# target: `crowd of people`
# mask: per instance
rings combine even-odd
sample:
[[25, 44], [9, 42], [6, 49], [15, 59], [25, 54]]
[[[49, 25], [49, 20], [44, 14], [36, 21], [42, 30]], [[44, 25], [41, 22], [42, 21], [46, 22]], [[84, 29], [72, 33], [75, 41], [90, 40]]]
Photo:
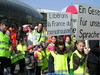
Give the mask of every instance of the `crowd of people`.
[[15, 71], [16, 64], [19, 64], [19, 71], [20, 75], [25, 75], [24, 73], [26, 73], [26, 75], [51, 75], [53, 74], [57, 75], [61, 74], [70, 75], [100, 75], [99, 71], [100, 67], [100, 56], [99, 41], [97, 40], [88, 40], [89, 48], [86, 48], [85, 44], [87, 43], [83, 40], [77, 40], [75, 39], [75, 35], [54, 36], [47, 36], [47, 30], [44, 30], [43, 25], [43, 23], [38, 23], [37, 28], [34, 28], [31, 26], [28, 27], [28, 31], [27, 32], [23, 31], [23, 29], [21, 26], [16, 29], [14, 28], [16, 27], [8, 26], [7, 27], [7, 23], [5, 21], [1, 21], [0, 26], [0, 75], [4, 75], [4, 67], [7, 71], [7, 75], [15, 75], [14, 71]]

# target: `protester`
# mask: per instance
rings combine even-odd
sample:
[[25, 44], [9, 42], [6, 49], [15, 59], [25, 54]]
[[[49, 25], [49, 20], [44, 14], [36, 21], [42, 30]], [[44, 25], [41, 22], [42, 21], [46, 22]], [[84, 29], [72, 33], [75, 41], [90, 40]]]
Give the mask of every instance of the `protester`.
[[12, 46], [16, 47], [16, 46], [17, 42], [16, 44], [17, 34], [14, 28], [15, 27], [10, 27], [9, 29], [10, 31], [10, 35]]
[[38, 44], [37, 49], [34, 54], [35, 60], [36, 62], [37, 60], [36, 69], [36, 75], [41, 75], [41, 68], [43, 64], [43, 55], [42, 54], [43, 48], [40, 44], [39, 46]]
[[67, 52], [66, 53], [65, 43], [64, 39], [62, 37], [58, 37], [58, 38], [55, 44], [55, 48], [54, 51], [51, 51], [51, 54], [49, 58], [48, 69], [49, 74], [50, 73], [63, 74], [69, 75], [68, 70], [68, 61], [67, 60], [69, 56]]
[[6, 60], [9, 58], [6, 58], [10, 55], [9, 46], [10, 37], [6, 34], [6, 25], [8, 25], [7, 20], [2, 20], [0, 23], [0, 75], [4, 75], [3, 72], [4, 72], [4, 68], [6, 65], [8, 61]]
[[52, 41], [48, 46], [48, 50], [50, 51], [54, 50], [54, 47], [56, 42], [57, 36], [53, 36], [51, 37]]
[[42, 72], [43, 75], [47, 73], [48, 61], [46, 51], [47, 47], [47, 43], [45, 42], [41, 42], [40, 44], [43, 48], [42, 52], [43, 60], [43, 64], [41, 68]]
[[20, 73], [24, 73], [25, 67], [25, 51], [27, 51], [27, 47], [23, 42], [23, 40], [20, 40], [18, 45], [17, 46], [17, 53], [19, 62], [18, 60], [19, 64], [20, 70]]
[[19, 40], [22, 40], [24, 35], [25, 35], [25, 32], [24, 32], [22, 27], [20, 26], [19, 25], [17, 32], [17, 40], [19, 44]]
[[46, 39], [46, 41], [49, 45], [52, 41], [52, 36], [47, 36]]
[[34, 52], [34, 48], [33, 50], [34, 46], [30, 45], [29, 45], [27, 49], [29, 50], [27, 51], [25, 61], [26, 67], [28, 74], [29, 75], [36, 75], [34, 73], [35, 69], [35, 65]]
[[99, 72], [100, 68], [100, 51], [99, 44], [99, 40], [89, 40], [89, 43], [90, 51], [88, 55], [88, 62], [89, 74], [92, 75], [100, 75], [100, 70]]
[[33, 45], [33, 32], [32, 34], [33, 29], [30, 25], [28, 28], [28, 32], [29, 31], [26, 35], [27, 35], [27, 39], [28, 45]]
[[34, 36], [32, 37], [36, 37], [34, 42], [34, 39], [33, 41], [33, 45], [39, 45], [43, 40], [45, 43], [46, 39], [46, 31], [43, 30], [43, 23], [38, 23], [38, 29], [33, 31]]
[[77, 50], [75, 50], [72, 54], [70, 62], [70, 75], [85, 75], [86, 71], [86, 67], [87, 69], [86, 65], [87, 66], [86, 64], [87, 60], [86, 59], [88, 54], [88, 50], [84, 50], [85, 44], [85, 42], [80, 40], [79, 42], [78, 40], [76, 44]]
[[11, 74], [14, 75], [16, 75], [14, 73], [16, 65], [16, 64], [18, 61], [17, 52], [16, 47], [15, 47], [11, 45], [9, 48], [10, 52], [11, 65]]

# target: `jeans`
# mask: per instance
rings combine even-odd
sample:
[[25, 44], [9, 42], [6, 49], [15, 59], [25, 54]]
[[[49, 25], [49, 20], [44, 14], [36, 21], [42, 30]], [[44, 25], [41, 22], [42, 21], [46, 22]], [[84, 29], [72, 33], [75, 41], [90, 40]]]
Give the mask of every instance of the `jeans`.
[[27, 72], [28, 70], [28, 75], [36, 75], [34, 73], [34, 69], [28, 69]]
[[6, 67], [7, 75], [11, 75], [11, 67]]
[[3, 72], [4, 72], [4, 68], [6, 65], [7, 61], [5, 60], [8, 58], [4, 57], [0, 57], [0, 75], [4, 75]]

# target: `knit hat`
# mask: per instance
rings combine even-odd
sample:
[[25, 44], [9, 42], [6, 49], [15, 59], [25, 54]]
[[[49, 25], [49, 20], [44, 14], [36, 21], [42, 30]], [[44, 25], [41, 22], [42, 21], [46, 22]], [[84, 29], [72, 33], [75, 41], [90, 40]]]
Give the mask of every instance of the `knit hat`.
[[33, 47], [34, 46], [30, 45], [26, 48], [29, 50], [33, 48]]

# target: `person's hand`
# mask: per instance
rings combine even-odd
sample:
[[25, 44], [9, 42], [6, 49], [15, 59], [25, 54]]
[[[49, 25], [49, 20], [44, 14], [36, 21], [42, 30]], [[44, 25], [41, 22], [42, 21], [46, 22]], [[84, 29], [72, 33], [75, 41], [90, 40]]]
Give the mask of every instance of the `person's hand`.
[[85, 67], [84, 71], [87, 72], [88, 71], [88, 67]]
[[88, 49], [84, 49], [84, 54], [86, 54], [86, 56], [89, 52], [89, 50]]
[[17, 50], [17, 52], [22, 52], [19, 50]]

